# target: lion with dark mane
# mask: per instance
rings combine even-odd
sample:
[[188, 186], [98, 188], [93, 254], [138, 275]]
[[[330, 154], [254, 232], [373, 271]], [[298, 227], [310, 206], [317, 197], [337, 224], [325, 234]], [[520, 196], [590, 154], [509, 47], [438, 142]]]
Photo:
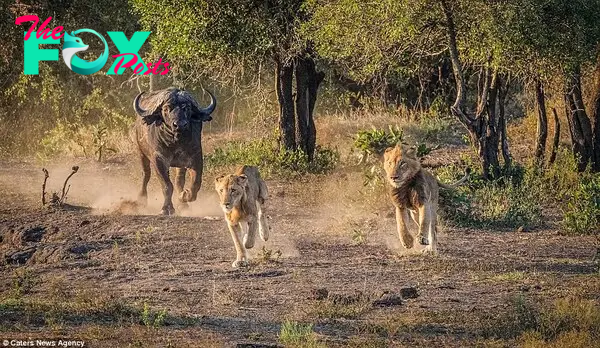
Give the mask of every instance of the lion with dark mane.
[[386, 149], [384, 156], [384, 169], [386, 173], [387, 180], [390, 184], [390, 197], [395, 207], [398, 233], [402, 245], [407, 249], [413, 247], [414, 239], [408, 230], [407, 225], [409, 213], [418, 227], [417, 239], [421, 245], [427, 245], [425, 250], [433, 254], [437, 253], [437, 212], [439, 193], [439, 187], [450, 189], [459, 186], [467, 180], [470, 172], [468, 168], [464, 177], [454, 184], [449, 185], [439, 182], [433, 175], [422, 168], [418, 159], [411, 153], [405, 152], [401, 145]]

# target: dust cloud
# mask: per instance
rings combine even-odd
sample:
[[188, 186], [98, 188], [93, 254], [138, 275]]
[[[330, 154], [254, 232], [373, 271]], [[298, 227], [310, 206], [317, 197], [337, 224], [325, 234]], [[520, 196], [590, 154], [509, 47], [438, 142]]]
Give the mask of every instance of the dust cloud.
[[[156, 215], [160, 213], [163, 201], [162, 191], [156, 177], [153, 172], [148, 188], [148, 198], [146, 206], [139, 204], [137, 198], [141, 185], [141, 169], [137, 168], [134, 163], [104, 165], [92, 162], [88, 162], [80, 165], [79, 171], [71, 177], [67, 186], [70, 186], [66, 201], [68, 204], [92, 208], [94, 214], [150, 215]], [[176, 195], [174, 192], [173, 200], [178, 216], [193, 217], [220, 218], [222, 213], [218, 203], [216, 192], [211, 192], [213, 187], [204, 183], [196, 201], [190, 203], [185, 208], [177, 205]], [[60, 192], [66, 178], [71, 172], [71, 165], [54, 163], [44, 166], [48, 169], [50, 176], [47, 183], [47, 193]], [[33, 179], [32, 182], [40, 182], [39, 186], [24, 187], [22, 190], [29, 194], [41, 195], [41, 183], [44, 179], [40, 169], [39, 179]]]

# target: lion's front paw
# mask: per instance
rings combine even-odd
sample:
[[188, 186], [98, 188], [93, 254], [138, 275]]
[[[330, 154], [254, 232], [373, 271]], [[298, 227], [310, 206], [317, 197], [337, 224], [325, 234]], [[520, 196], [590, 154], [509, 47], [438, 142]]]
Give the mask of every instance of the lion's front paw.
[[423, 254], [435, 256], [438, 255], [437, 249], [434, 249], [429, 245], [421, 251]]
[[195, 199], [189, 189], [184, 189], [180, 194], [179, 200], [183, 203], [190, 202], [194, 201]]
[[403, 247], [407, 249], [411, 249], [414, 245], [414, 241], [413, 237], [408, 234], [405, 234], [400, 240]]
[[237, 260], [233, 262], [232, 265], [233, 268], [244, 268], [248, 267], [248, 262], [244, 260]]

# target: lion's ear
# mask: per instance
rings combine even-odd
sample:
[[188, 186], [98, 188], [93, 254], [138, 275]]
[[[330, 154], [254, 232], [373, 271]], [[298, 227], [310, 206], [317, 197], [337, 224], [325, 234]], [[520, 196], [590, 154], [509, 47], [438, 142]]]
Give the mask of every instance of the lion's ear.
[[247, 183], [248, 179], [248, 177], [244, 174], [242, 174], [236, 177], [236, 182], [243, 187], [245, 187]]
[[215, 183], [220, 183], [223, 179], [225, 176], [225, 174], [221, 175], [215, 178]]
[[416, 150], [412, 148], [406, 149], [408, 150], [403, 151], [403, 156], [406, 157], [417, 160]]

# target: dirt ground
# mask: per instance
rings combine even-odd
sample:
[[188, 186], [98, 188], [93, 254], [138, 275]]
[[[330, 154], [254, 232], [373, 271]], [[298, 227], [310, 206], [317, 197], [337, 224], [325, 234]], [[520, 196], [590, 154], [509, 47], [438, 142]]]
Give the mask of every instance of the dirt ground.
[[155, 177], [151, 180], [149, 209], [141, 214], [127, 215], [120, 202], [135, 197], [140, 175], [136, 162], [126, 156], [107, 164], [67, 161], [50, 165], [49, 191], [58, 191], [71, 165], [79, 164], [82, 168], [72, 179], [67, 209], [53, 210], [40, 208], [42, 173], [38, 164], [23, 162], [0, 162], [0, 304], [0, 339], [34, 339], [58, 337], [84, 340], [89, 347], [243, 347], [278, 346], [281, 324], [289, 320], [312, 325], [320, 342], [328, 347], [414, 347], [515, 346], [515, 341], [498, 339], [487, 333], [512, 309], [515, 297], [538, 303], [571, 296], [599, 300], [600, 286], [592, 238], [561, 236], [551, 222], [545, 228], [529, 231], [468, 229], [445, 225], [441, 230], [438, 257], [424, 256], [418, 252], [404, 253], [398, 242], [390, 205], [372, 206], [355, 202], [360, 178], [350, 172], [288, 180], [267, 180], [271, 194], [267, 206], [272, 232], [269, 242], [259, 241], [250, 254], [253, 260], [249, 269], [233, 270], [230, 265], [236, 255], [212, 186], [213, 173], [206, 173], [200, 198], [182, 216], [158, 217], [160, 193]]

